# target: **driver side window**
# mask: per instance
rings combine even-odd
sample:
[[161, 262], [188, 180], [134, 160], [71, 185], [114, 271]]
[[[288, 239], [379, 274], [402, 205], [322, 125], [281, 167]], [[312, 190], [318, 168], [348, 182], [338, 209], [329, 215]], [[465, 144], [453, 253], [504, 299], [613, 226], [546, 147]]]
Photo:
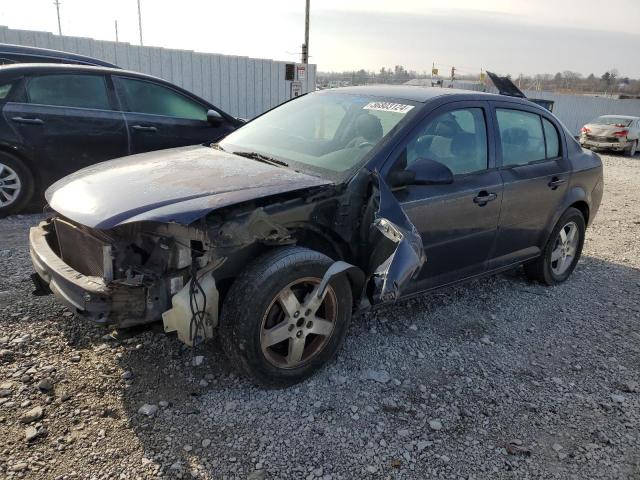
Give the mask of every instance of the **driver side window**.
[[437, 161], [448, 167], [454, 175], [466, 174], [487, 169], [488, 164], [487, 141], [487, 133], [483, 108], [465, 108], [447, 112], [427, 121], [406, 147], [407, 164], [410, 165], [418, 159], [428, 159]]

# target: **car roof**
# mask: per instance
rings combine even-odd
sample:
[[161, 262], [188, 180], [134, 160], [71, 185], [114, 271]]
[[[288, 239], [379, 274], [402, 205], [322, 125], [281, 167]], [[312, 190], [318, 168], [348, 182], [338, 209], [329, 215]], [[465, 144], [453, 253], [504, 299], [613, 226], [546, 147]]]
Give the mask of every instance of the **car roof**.
[[28, 46], [0, 43], [0, 56], [4, 55], [13, 55], [33, 57], [35, 61], [38, 57], [42, 59], [47, 58], [53, 60], [68, 60], [75, 63], [86, 64], [115, 68], [119, 68], [118, 66], [106, 61], [87, 56], [64, 51]]
[[639, 119], [640, 117], [636, 116], [624, 115], [606, 114], [608, 115], [602, 115], [596, 118], [617, 118], [633, 120]]
[[430, 87], [406, 85], [369, 85], [363, 86], [342, 87], [322, 91], [324, 92], [333, 92], [349, 94], [386, 97], [406, 100], [424, 103], [441, 96], [457, 95], [466, 97], [470, 100], [473, 98], [480, 98], [486, 100], [514, 101], [514, 103], [522, 103], [522, 100], [518, 98], [476, 91], [450, 88]]
[[144, 76], [152, 78], [157, 78], [137, 72], [125, 70], [118, 67], [112, 67], [88, 65], [57, 63], [16, 63], [0, 66], [0, 73], [5, 72], [18, 73], [25, 74], [33, 72], [71, 72], [73, 71], [99, 73], [113, 73], [120, 74], [125, 73], [129, 75]]
[[[170, 87], [178, 89], [188, 93], [189, 95], [197, 97], [197, 95], [163, 79], [150, 75], [134, 71], [107, 67], [87, 65], [48, 63], [18, 63], [16, 64], [4, 65], [0, 66], [0, 78], [5, 74], [25, 75], [37, 73], [85, 73], [108, 74], [123, 75], [151, 80], [155, 82], [163, 83]], [[209, 104], [211, 103], [205, 100]]]
[[182, 92], [189, 96], [199, 100], [203, 103], [229, 118], [234, 118], [209, 101], [192, 92], [161, 78], [138, 72], [116, 68], [84, 65], [68, 64], [46, 63], [20, 63], [0, 66], [0, 81], [2, 81], [2, 77], [6, 75], [11, 75], [15, 77], [37, 73], [41, 74], [46, 73], [84, 73], [107, 74], [120, 75], [137, 78], [144, 80], [148, 80], [165, 85], [171, 88]]

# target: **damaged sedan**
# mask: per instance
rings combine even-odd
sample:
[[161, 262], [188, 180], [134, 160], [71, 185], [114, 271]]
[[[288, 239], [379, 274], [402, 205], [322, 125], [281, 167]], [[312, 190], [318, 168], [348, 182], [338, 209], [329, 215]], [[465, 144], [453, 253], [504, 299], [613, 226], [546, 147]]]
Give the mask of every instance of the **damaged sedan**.
[[524, 265], [527, 276], [551, 286], [567, 280], [580, 257], [586, 228], [596, 214], [603, 193], [602, 166], [598, 155], [582, 149], [551, 113], [523, 99], [449, 89], [387, 86], [326, 90], [296, 98], [251, 121], [216, 144], [180, 148], [126, 157], [85, 168], [54, 184], [45, 194], [53, 215], [30, 232], [30, 248], [38, 291], [51, 291], [78, 314], [99, 323], [118, 328], [160, 321], [183, 342], [192, 346], [217, 336], [232, 365], [262, 385], [283, 386], [302, 381], [332, 358], [342, 344], [353, 312], [473, 278]]

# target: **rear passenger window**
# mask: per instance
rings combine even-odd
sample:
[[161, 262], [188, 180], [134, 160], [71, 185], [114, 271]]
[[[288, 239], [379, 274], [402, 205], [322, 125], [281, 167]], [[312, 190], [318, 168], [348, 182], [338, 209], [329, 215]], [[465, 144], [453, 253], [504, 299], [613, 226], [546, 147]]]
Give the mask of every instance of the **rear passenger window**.
[[487, 169], [488, 162], [487, 145], [487, 135], [484, 114], [482, 108], [468, 108], [451, 111], [438, 116], [430, 121], [421, 129], [416, 137], [408, 143], [406, 150], [407, 165], [409, 165], [419, 159], [428, 159], [440, 162], [445, 165], [456, 175], [471, 173]]
[[546, 143], [546, 157], [549, 159], [555, 158], [560, 156], [559, 139], [558, 133], [556, 129], [551, 122], [543, 118], [543, 125]]
[[113, 77], [118, 94], [125, 104], [127, 111], [139, 113], [152, 114], [178, 118], [207, 121], [207, 108], [177, 92], [168, 88], [151, 82], [121, 77]]
[[29, 103], [58, 106], [88, 108], [109, 110], [110, 107], [104, 75], [95, 75], [57, 74], [55, 75], [45, 75], [31, 78], [27, 85], [27, 91]]
[[12, 83], [8, 83], [6, 84], [0, 85], [0, 100], [1, 100], [5, 99], [11, 90], [11, 89], [13, 85]]
[[544, 137], [542, 128], [541, 117], [536, 114], [517, 110], [497, 109], [497, 117], [502, 149], [502, 162], [503, 166], [511, 166], [524, 165], [531, 162], [542, 160], [546, 158]]

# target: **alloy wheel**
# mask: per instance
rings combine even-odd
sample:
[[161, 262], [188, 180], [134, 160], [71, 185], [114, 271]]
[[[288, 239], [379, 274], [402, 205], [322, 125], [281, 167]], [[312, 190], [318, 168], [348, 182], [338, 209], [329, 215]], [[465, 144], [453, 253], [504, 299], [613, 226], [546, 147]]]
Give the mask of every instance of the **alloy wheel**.
[[551, 269], [556, 276], [561, 276], [569, 269], [576, 255], [579, 242], [579, 230], [577, 224], [572, 221], [563, 226], [560, 230], [557, 237], [550, 257]]
[[19, 178], [16, 172], [8, 166], [0, 162], [0, 207], [6, 207], [13, 203], [19, 196], [22, 186]]
[[332, 287], [328, 285], [323, 296], [319, 298], [317, 294], [320, 283], [320, 278], [306, 277], [294, 281], [281, 290], [266, 310], [261, 323], [260, 339], [261, 349], [266, 359], [273, 365], [280, 368], [296, 368], [306, 363], [321, 352], [327, 344], [335, 328], [338, 309], [337, 297]]

